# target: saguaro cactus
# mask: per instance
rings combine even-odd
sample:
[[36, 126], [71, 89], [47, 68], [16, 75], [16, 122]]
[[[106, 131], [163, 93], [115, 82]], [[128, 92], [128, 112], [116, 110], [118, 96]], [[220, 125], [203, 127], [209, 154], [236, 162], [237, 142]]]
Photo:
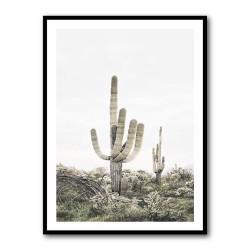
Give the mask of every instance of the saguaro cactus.
[[[124, 134], [125, 123], [126, 117], [126, 109], [122, 108], [119, 112], [118, 120], [117, 122], [118, 98], [117, 77], [113, 75], [111, 82], [111, 87], [110, 110], [110, 144], [111, 152], [109, 156], [102, 153], [99, 146], [97, 135], [95, 129], [91, 129], [91, 138], [94, 150], [99, 157], [104, 160], [110, 160], [110, 166], [111, 182], [112, 192], [120, 192], [121, 187], [122, 169], [122, 163], [130, 162], [135, 159], [141, 149], [144, 131], [144, 125], [141, 123], [137, 124], [137, 120], [131, 120], [129, 126], [127, 140], [124, 144], [122, 143]], [[135, 140], [134, 150], [130, 155], [134, 142]]]
[[155, 174], [156, 172], [156, 180], [157, 184], [161, 185], [161, 174], [165, 166], [165, 159], [164, 155], [161, 159], [161, 153], [162, 135], [162, 127], [160, 127], [159, 136], [159, 144], [157, 144], [156, 151], [156, 153], [154, 147], [153, 149], [153, 170]]

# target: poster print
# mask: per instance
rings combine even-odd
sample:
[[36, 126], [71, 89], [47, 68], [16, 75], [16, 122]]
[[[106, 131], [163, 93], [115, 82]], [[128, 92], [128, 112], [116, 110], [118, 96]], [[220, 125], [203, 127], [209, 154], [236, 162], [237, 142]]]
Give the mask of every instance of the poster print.
[[203, 234], [207, 233], [206, 214], [206, 154], [206, 94], [206, 16], [183, 17], [149, 16], [144, 17], [126, 16], [73, 16], [44, 16], [44, 230], [44, 234], [77, 233], [148, 233]]

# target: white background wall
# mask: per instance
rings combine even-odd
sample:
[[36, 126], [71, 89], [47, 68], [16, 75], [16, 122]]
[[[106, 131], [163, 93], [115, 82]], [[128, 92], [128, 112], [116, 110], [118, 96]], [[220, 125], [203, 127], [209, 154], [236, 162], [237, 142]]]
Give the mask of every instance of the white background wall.
[[[248, 249], [250, 245], [248, 238], [249, 226], [249, 183], [250, 169], [249, 165], [250, 125], [249, 111], [250, 103], [250, 81], [249, 67], [250, 49], [249, 10], [248, 1], [202, 1], [198, 0], [182, 1], [129, 1], [62, 1], [30, 1], [2, 1], [0, 5], [0, 109], [1, 113], [0, 130], [1, 173], [0, 188], [1, 192], [0, 213], [1, 217], [0, 222], [0, 248], [5, 249], [86, 249], [94, 248], [107, 249], [118, 247], [137, 248], [202, 249], [233, 248]], [[209, 236], [184, 236], [142, 237], [134, 236], [129, 238], [125, 237], [55, 236], [42, 236], [42, 229], [42, 15], [65, 15], [90, 14], [119, 14], [204, 15], [208, 15], [209, 19], [208, 27], [209, 47], [209, 88], [210, 92], [209, 103], [209, 138], [210, 142], [209, 149]]]

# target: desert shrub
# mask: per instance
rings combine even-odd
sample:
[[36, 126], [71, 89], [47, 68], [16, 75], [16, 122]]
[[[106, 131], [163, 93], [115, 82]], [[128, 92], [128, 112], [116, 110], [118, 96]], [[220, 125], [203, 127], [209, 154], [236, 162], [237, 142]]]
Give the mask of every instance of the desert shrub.
[[192, 174], [191, 170], [186, 169], [182, 169], [182, 171], [180, 171], [180, 180], [187, 182], [188, 181], [192, 181], [193, 179], [193, 172]]
[[87, 202], [79, 202], [75, 201], [73, 202], [69, 202], [59, 203], [57, 206], [57, 221], [83, 221], [87, 219], [89, 212], [90, 208], [90, 204]]
[[136, 174], [139, 180], [143, 182], [149, 182], [151, 180], [152, 176], [147, 172], [143, 170], [138, 170]]
[[194, 189], [194, 180], [193, 179], [191, 180], [186, 182], [186, 187], [191, 188], [193, 191]]
[[95, 179], [99, 184], [105, 186], [111, 183], [111, 180], [110, 175], [106, 170], [104, 167], [100, 167], [96, 168], [88, 172], [87, 171], [87, 175], [91, 178]]
[[116, 195], [108, 194], [107, 197], [94, 197], [91, 199], [92, 203], [92, 205], [89, 211], [89, 216], [91, 217], [90, 221], [142, 221], [146, 214], [140, 215], [141, 211], [140, 208], [135, 201], [127, 199], [128, 198], [124, 199], [121, 197], [118, 198]]
[[56, 169], [57, 175], [67, 175], [82, 176], [86, 176], [86, 172], [82, 170], [79, 170], [74, 167], [68, 167], [64, 166], [61, 162], [60, 164], [56, 165]]
[[147, 205], [148, 211], [148, 215], [149, 219], [153, 220], [157, 218], [159, 214], [159, 209], [161, 206], [160, 196], [158, 192], [157, 191], [153, 191], [155, 192], [152, 192], [148, 195], [146, 196], [144, 200]]
[[186, 182], [194, 180], [193, 179], [193, 175], [191, 171], [192, 170], [184, 169], [178, 168], [180, 169], [174, 170], [173, 170], [167, 174], [164, 178], [165, 180], [170, 181]]
[[179, 199], [171, 197], [167, 198], [160, 196], [160, 195], [157, 191], [153, 191], [155, 192], [152, 192], [144, 199], [147, 205], [148, 215], [148, 216], [151, 221], [185, 221], [192, 220], [187, 216], [187, 212], [192, 212], [192, 205], [190, 204], [187, 206], [183, 206], [186, 204], [184, 203], [181, 204]]
[[67, 209], [67, 207], [63, 205], [59, 205], [58, 207], [57, 205], [57, 221], [71, 221], [75, 216], [74, 212], [70, 211], [72, 210]]
[[123, 175], [126, 176], [132, 175], [131, 174], [131, 170], [129, 169], [124, 169], [123, 171]]
[[99, 167], [97, 168], [96, 168], [88, 172], [89, 175], [97, 179], [102, 178], [105, 174], [106, 176], [107, 172], [105, 168], [103, 167]]
[[181, 182], [177, 180], [173, 180], [171, 178], [167, 184], [168, 189], [171, 190], [175, 190], [184, 186], [184, 182]]
[[143, 170], [133, 171], [126, 169], [123, 172], [123, 176], [121, 184], [122, 188], [121, 196], [111, 193], [110, 177], [104, 168], [98, 168], [87, 172], [73, 168], [67, 168], [61, 164], [57, 169], [57, 174], [60, 178], [57, 181], [57, 221], [151, 221], [194, 221], [194, 201], [193, 197], [194, 189], [194, 179], [192, 173], [188, 171], [179, 169], [162, 176], [162, 185], [156, 185], [155, 181], [155, 177]]
[[99, 194], [94, 196], [89, 200], [91, 205], [89, 212], [89, 216], [93, 216], [102, 215], [106, 213], [105, 207], [108, 203], [109, 198], [108, 195], [103, 195]]
[[182, 187], [177, 190], [177, 194], [181, 195], [188, 194], [193, 194], [193, 190], [189, 188], [183, 187]]
[[147, 216], [147, 210], [142, 208], [138, 206], [132, 205], [130, 205], [125, 208], [123, 213], [117, 215], [115, 219], [115, 221], [134, 221], [132, 222], [141, 221], [147, 221], [149, 220]]
[[[189, 170], [179, 168], [179, 169], [171, 171], [171, 172], [164, 176], [163, 176], [162, 180], [161, 191], [164, 191], [165, 189], [165, 196], [174, 195], [180, 195], [180, 193], [184, 194], [186, 189], [193, 189], [194, 183], [193, 175], [191, 171]], [[178, 194], [177, 190], [180, 189], [180, 191]]]
[[137, 176], [134, 176], [132, 179], [132, 189], [133, 191], [137, 191], [139, 188], [139, 180]]
[[143, 185], [141, 194], [148, 194], [154, 191], [155, 190], [153, 186], [149, 185], [145, 186], [144, 187]]
[[62, 174], [57, 172], [56, 181], [57, 179], [57, 202], [70, 201], [84, 201], [100, 193], [104, 195], [106, 193], [104, 188], [93, 179], [85, 176], [81, 176], [70, 174]]

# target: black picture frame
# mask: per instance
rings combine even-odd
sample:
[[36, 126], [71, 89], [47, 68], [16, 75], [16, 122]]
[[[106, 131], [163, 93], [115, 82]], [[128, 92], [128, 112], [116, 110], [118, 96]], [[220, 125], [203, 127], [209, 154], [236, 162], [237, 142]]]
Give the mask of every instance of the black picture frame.
[[[207, 89], [207, 16], [43, 16], [43, 234], [207, 234], [207, 162], [207, 94], [208, 96]], [[47, 212], [47, 179], [48, 175], [47, 168], [47, 135], [48, 137], [47, 128], [47, 123], [48, 119], [47, 114], [48, 107], [47, 102], [47, 25], [49, 20], [188, 20], [201, 20], [203, 23], [203, 91], [203, 229], [201, 230], [129, 230], [52, 230], [47, 228], [48, 213]]]

